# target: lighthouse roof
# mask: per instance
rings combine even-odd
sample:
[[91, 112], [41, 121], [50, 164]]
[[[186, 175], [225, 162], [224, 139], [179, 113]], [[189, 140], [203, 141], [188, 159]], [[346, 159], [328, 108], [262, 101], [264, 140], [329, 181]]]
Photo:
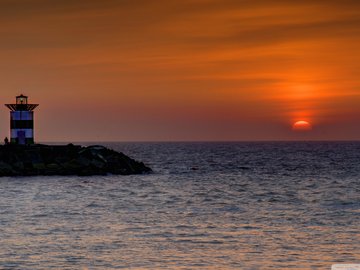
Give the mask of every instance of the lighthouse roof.
[[12, 111], [32, 111], [39, 105], [37, 104], [28, 104], [28, 97], [22, 94], [18, 96], [16, 96], [16, 104], [5, 104], [5, 106], [9, 108]]

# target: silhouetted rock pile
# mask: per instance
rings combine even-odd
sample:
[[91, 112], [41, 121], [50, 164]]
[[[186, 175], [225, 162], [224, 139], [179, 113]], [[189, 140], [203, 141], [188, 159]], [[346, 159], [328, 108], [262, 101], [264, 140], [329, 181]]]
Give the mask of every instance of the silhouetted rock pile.
[[144, 165], [144, 163], [136, 161], [123, 154], [99, 145], [84, 147], [72, 144], [55, 146], [38, 144], [34, 145], [10, 145], [0, 145], [0, 176], [22, 176], [45, 175], [95, 175], [118, 174], [124, 175], [135, 174], [139, 174], [151, 172], [150, 168]]

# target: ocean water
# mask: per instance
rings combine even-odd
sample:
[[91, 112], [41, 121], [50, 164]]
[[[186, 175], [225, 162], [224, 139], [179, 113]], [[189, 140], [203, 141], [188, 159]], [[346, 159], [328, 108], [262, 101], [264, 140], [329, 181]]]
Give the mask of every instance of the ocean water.
[[360, 142], [285, 142], [243, 143], [103, 143], [112, 148], [144, 162], [155, 170], [153, 174], [129, 176], [60, 177], [0, 177], [0, 269], [255, 269], [331, 269], [332, 263], [360, 263]]

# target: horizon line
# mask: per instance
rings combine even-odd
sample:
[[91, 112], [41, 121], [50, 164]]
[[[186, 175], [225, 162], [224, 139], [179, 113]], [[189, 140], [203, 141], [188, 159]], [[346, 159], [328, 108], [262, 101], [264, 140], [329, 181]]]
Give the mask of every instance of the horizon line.
[[360, 139], [356, 139], [328, 140], [320, 140], [315, 139], [311, 140], [103, 140], [105, 141], [97, 140], [89, 140], [81, 141], [75, 140], [76, 141], [59, 140], [55, 140], [43, 141], [35, 142], [40, 144], [43, 143], [85, 143], [239, 143], [246, 142], [250, 143], [265, 142], [360, 142]]

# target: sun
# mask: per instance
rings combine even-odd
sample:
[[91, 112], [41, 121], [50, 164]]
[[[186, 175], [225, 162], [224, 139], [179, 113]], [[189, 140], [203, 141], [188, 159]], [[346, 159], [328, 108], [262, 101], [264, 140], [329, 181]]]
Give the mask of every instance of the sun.
[[307, 131], [312, 130], [312, 125], [307, 121], [301, 120], [296, 122], [295, 122], [292, 127], [293, 130], [296, 131]]

